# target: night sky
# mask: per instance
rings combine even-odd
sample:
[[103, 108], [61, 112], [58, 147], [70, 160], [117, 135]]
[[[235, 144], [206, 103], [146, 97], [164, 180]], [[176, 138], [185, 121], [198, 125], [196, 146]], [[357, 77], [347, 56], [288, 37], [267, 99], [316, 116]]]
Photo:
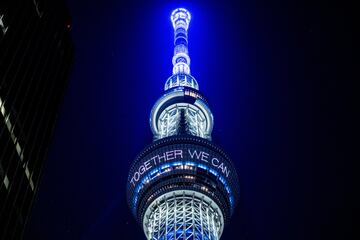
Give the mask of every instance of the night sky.
[[350, 25], [351, 19], [344, 6], [330, 2], [274, 1], [167, 1], [125, 2], [117, 0], [69, 0], [68, 4], [72, 19], [72, 32], [75, 48], [75, 59], [69, 84], [60, 113], [48, 159], [45, 165], [37, 199], [25, 235], [25, 240], [51, 240], [145, 239], [142, 231], [131, 215], [126, 202], [125, 193], [128, 170], [137, 153], [153, 140], [148, 121], [151, 108], [162, 93], [165, 82], [172, 72], [173, 36], [170, 14], [175, 7], [186, 7], [192, 15], [189, 31], [189, 48], [192, 75], [198, 80], [201, 92], [207, 97], [215, 119], [213, 141], [224, 148], [235, 164], [240, 179], [241, 199], [230, 224], [226, 226], [222, 239], [270, 240], [351, 239], [354, 220], [352, 202], [347, 200], [354, 186], [351, 170], [348, 139], [351, 135], [348, 119], [352, 116], [348, 112], [350, 96], [344, 91], [350, 88], [346, 81], [352, 78], [350, 69], [354, 42]]

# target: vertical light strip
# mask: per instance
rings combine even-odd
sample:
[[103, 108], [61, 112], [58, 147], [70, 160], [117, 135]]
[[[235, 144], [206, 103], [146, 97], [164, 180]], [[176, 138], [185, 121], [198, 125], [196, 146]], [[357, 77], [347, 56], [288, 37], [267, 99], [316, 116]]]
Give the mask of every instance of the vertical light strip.
[[5, 186], [5, 187], [8, 191], [9, 185], [9, 180], [6, 174], [3, 181], [3, 182]]
[[0, 26], [3, 33], [3, 35], [5, 35], [8, 29], [8, 27], [6, 27], [4, 21], [3, 20], [4, 14], [0, 15]]
[[168, 225], [169, 225], [168, 221], [168, 217], [169, 209], [168, 202], [169, 201], [165, 200], [166, 206], [166, 213], [165, 228], [165, 240], [168, 240]]
[[[23, 162], [24, 158], [24, 154], [23, 150], [20, 145], [17, 138], [14, 133], [14, 127], [10, 119], [10, 113], [7, 114], [6, 112], [4, 100], [3, 102], [0, 96], [0, 106], [1, 112], [4, 118], [5, 125], [6, 125], [9, 132], [12, 140], [15, 146], [16, 151], [19, 157], [21, 162]], [[25, 171], [25, 174], [29, 182], [30, 186], [33, 192], [35, 187], [28, 167], [27, 164], [23, 164], [23, 167]], [[4, 182], [5, 184], [5, 180], [7, 181], [7, 185], [9, 185], [9, 180], [6, 175], [6, 179], [4, 177]]]

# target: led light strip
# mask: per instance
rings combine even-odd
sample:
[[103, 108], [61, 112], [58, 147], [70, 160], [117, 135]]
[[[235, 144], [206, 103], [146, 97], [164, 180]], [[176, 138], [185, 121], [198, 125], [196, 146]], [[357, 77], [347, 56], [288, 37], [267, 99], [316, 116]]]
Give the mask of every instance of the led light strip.
[[[16, 149], [18, 155], [22, 163], [24, 159], [24, 152], [19, 143], [17, 140], [17, 138], [14, 133], [14, 127], [10, 119], [10, 112], [8, 115], [6, 112], [5, 105], [0, 96], [0, 111], [2, 114], [4, 118], [5, 125], [6, 125]], [[23, 167], [25, 170], [25, 174], [29, 182], [31, 188], [34, 192], [34, 185], [27, 163], [23, 163]], [[9, 185], [9, 180], [6, 174], [5, 177], [3, 181], [5, 185], [6, 189], [8, 189]]]

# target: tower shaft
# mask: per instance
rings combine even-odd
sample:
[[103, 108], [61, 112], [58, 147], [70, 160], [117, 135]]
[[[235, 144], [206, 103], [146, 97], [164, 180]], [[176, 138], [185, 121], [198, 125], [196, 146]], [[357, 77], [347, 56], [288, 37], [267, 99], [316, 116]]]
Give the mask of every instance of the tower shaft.
[[219, 213], [215, 203], [205, 196], [191, 191], [186, 191], [184, 192], [173, 192], [170, 194], [166, 194], [155, 201], [148, 214], [145, 215], [149, 217], [145, 221], [144, 229], [148, 234], [148, 239], [155, 240], [180, 240], [187, 239], [206, 240], [218, 240], [219, 236], [218, 235], [222, 226], [220, 213]]

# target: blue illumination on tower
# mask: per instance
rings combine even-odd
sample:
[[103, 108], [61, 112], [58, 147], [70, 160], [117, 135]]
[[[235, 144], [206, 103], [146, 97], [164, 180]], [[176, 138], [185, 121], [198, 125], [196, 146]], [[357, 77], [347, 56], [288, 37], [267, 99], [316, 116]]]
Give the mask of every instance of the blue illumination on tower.
[[190, 59], [188, 49], [188, 30], [191, 18], [190, 13], [186, 9], [182, 8], [178, 8], [173, 11], [171, 15], [171, 19], [174, 30], [174, 54], [172, 60], [173, 68], [172, 75], [166, 82], [165, 86], [165, 90], [180, 86], [185, 86], [199, 90], [198, 84], [194, 77], [190, 76]]
[[211, 142], [211, 136], [214, 120], [206, 99], [199, 91], [199, 85], [195, 79], [190, 73], [190, 60], [188, 48], [188, 32], [191, 16], [185, 8], [176, 8], [171, 15], [171, 20], [174, 31], [174, 54], [172, 59], [173, 69], [172, 74], [165, 83], [165, 92], [153, 106], [150, 116], [150, 126], [154, 136], [153, 142], [139, 153], [130, 170], [127, 189], [128, 203], [135, 217], [142, 226], [147, 239], [155, 240], [198, 239], [219, 240], [225, 224], [229, 221], [239, 197], [239, 187], [236, 171], [230, 159], [221, 148]]
[[190, 58], [188, 54], [188, 29], [191, 18], [190, 13], [186, 9], [182, 8], [178, 8], [173, 11], [171, 15], [171, 19], [174, 30], [174, 55], [172, 60], [173, 66], [173, 74], [190, 74]]

